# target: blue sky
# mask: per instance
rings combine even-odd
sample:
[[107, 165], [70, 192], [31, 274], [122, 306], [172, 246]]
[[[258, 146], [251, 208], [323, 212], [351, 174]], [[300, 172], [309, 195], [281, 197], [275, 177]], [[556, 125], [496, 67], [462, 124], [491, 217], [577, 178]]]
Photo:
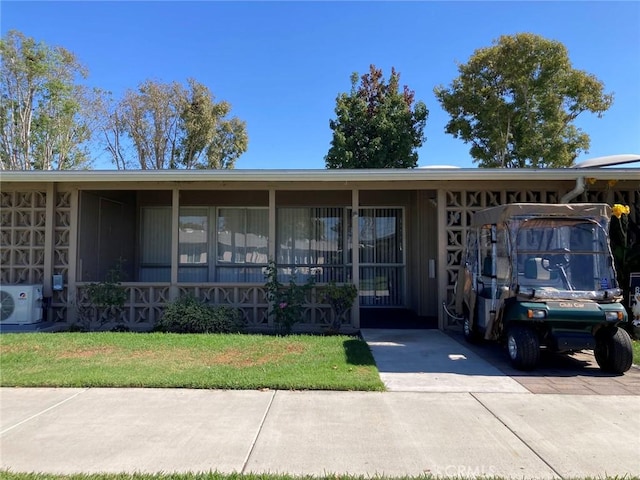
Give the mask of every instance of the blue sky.
[[[433, 93], [434, 85], [449, 85], [457, 73], [457, 63], [465, 63], [477, 48], [489, 46], [501, 35], [530, 32], [564, 43], [574, 67], [596, 75], [615, 96], [614, 106], [600, 119], [586, 111], [575, 123], [592, 137], [590, 152], [579, 157], [578, 161], [611, 154], [640, 152], [640, 2], [545, 2], [458, 2], [337, 2], [213, 2], [113, 1], [40, 2], [3, 0], [0, 4], [0, 24], [2, 35], [12, 28], [51, 46], [61, 46], [75, 53], [89, 71], [90, 85], [112, 91], [117, 97], [148, 79], [185, 82], [189, 76], [208, 86], [217, 99], [231, 102], [233, 114], [247, 122], [249, 149], [236, 163], [236, 168], [322, 168], [331, 140], [329, 121], [333, 116], [337, 94], [349, 91], [351, 72], [365, 73], [371, 63], [382, 69], [387, 79], [393, 65], [401, 75], [401, 84], [407, 84], [427, 106], [430, 113], [425, 132], [427, 139], [420, 151], [419, 165], [473, 166], [466, 144], [443, 132], [449, 116], [440, 108]], [[98, 155], [97, 168], [111, 168], [106, 155]]]

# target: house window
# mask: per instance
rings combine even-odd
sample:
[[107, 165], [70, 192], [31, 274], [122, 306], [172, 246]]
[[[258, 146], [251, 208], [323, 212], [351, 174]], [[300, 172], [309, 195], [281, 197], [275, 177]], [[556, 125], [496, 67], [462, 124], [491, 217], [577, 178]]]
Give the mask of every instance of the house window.
[[215, 281], [224, 282], [264, 282], [264, 268], [268, 262], [268, 208], [219, 208], [217, 218], [217, 244]]
[[179, 216], [178, 279], [179, 282], [204, 282], [208, 281], [209, 273], [209, 250], [210, 246], [209, 237], [209, 208], [180, 208]]
[[[291, 273], [296, 272], [297, 281], [304, 281], [312, 275], [318, 283], [351, 282], [351, 210], [343, 208], [278, 208], [277, 213], [277, 260], [282, 282], [286, 281]], [[403, 241], [403, 208], [365, 208], [360, 210], [358, 227], [360, 240], [359, 256], [360, 266], [360, 305], [381, 306], [400, 306], [404, 304], [405, 265]]]
[[140, 228], [140, 263], [139, 280], [143, 282], [169, 282], [171, 278], [171, 207], [144, 207], [141, 209]]
[[[260, 283], [264, 281], [263, 269], [268, 264], [268, 208], [228, 208], [200, 207], [184, 207], [179, 209], [178, 256], [178, 281], [186, 283], [201, 282], [243, 282]], [[140, 281], [151, 282], [169, 282], [171, 277], [171, 207], [142, 207], [141, 212], [141, 224]]]
[[304, 282], [311, 276], [318, 282], [323, 283], [332, 281], [339, 282], [346, 282], [346, 268], [344, 256], [344, 209], [319, 207], [287, 208], [282, 207], [277, 210], [277, 244], [276, 251], [278, 267], [283, 281], [289, 280], [291, 274], [295, 272], [297, 281]]
[[[264, 272], [269, 260], [269, 208], [223, 207], [183, 207], [179, 209], [178, 282], [264, 283]], [[281, 207], [276, 210], [276, 257], [281, 281], [286, 282], [295, 271], [297, 282], [303, 282], [312, 276], [317, 283], [350, 282], [352, 266], [351, 209], [342, 207]], [[359, 215], [360, 304], [364, 306], [404, 306], [405, 270], [403, 208], [361, 208]], [[169, 282], [171, 277], [171, 207], [142, 207], [141, 214], [140, 282]]]

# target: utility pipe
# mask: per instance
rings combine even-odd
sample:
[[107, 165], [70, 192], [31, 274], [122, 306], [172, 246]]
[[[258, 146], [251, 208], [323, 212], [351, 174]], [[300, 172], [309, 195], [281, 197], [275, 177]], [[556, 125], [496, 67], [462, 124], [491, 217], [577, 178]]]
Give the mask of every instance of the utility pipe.
[[568, 203], [584, 192], [585, 188], [585, 181], [583, 176], [579, 176], [576, 180], [576, 185], [574, 189], [562, 196], [559, 203], [562, 204]]

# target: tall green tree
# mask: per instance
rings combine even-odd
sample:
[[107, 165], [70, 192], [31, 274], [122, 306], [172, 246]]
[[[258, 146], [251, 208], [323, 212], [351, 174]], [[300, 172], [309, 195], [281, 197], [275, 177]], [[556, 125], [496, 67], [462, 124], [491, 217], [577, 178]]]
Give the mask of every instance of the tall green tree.
[[[165, 83], [149, 80], [142, 83], [136, 91], [128, 90], [120, 102], [107, 104], [109, 122], [104, 127], [104, 136], [107, 150], [117, 168], [163, 169], [232, 168], [237, 158], [246, 151], [248, 144], [245, 122], [235, 117], [228, 118], [232, 106], [227, 102], [216, 102], [208, 88], [193, 79], [189, 79], [187, 88], [177, 82]], [[127, 147], [127, 139], [133, 148], [131, 153]]]
[[614, 95], [604, 93], [604, 85], [595, 76], [573, 68], [564, 44], [532, 34], [522, 33], [510, 36], [502, 36], [490, 47], [476, 50], [467, 63], [458, 66], [459, 75], [449, 87], [438, 86], [433, 90], [443, 108], [451, 117], [445, 128], [446, 132], [471, 144], [470, 154], [480, 167], [495, 167], [514, 168], [518, 167], [553, 168], [570, 166], [579, 154], [588, 150], [591, 137], [574, 125], [575, 119], [586, 110], [600, 116], [612, 105]]
[[92, 136], [91, 122], [87, 121], [87, 112], [91, 105], [91, 93], [78, 82], [88, 76], [85, 67], [80, 64], [75, 55], [61, 47], [51, 47], [27, 37], [19, 31], [11, 30], [0, 42], [0, 170], [61, 169], [78, 169], [88, 166], [87, 143]]
[[384, 79], [382, 71], [371, 64], [369, 71], [358, 79], [358, 73], [351, 74], [351, 93], [342, 93], [337, 97], [335, 110], [336, 119], [330, 121], [330, 128], [334, 131], [331, 146], [325, 158], [326, 167], [330, 169], [341, 168], [411, 168], [417, 166], [418, 155], [416, 149], [423, 145], [425, 138], [423, 133], [428, 115], [426, 105], [421, 101], [415, 101], [414, 94], [406, 85], [400, 91], [399, 84], [400, 76], [393, 67], [388, 82]]

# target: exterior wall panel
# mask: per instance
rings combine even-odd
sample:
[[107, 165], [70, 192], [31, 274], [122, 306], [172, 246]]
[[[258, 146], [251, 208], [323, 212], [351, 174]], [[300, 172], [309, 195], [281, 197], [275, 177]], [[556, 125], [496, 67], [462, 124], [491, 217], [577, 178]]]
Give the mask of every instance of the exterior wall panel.
[[72, 233], [71, 226], [71, 199], [72, 193], [68, 191], [57, 191], [55, 205], [54, 237], [53, 274], [57, 274], [62, 275], [63, 281], [63, 290], [53, 291], [51, 302], [52, 321], [57, 322], [66, 322], [69, 302], [70, 247]]
[[339, 206], [347, 206], [351, 204], [351, 191], [276, 191], [276, 204], [279, 206], [324, 206], [328, 207]]
[[179, 201], [181, 206], [262, 206], [264, 207], [268, 206], [268, 191], [232, 191], [226, 190], [222, 191], [216, 190], [205, 191], [199, 190], [197, 191], [180, 191], [180, 197]]
[[0, 284], [44, 284], [44, 271], [46, 223], [46, 187], [41, 190], [35, 191], [1, 191], [0, 196], [0, 245], [1, 249], [0, 260]]
[[408, 253], [407, 268], [411, 279], [409, 286], [412, 300], [411, 305], [418, 315], [432, 317], [437, 316], [437, 278], [436, 274], [438, 262], [437, 237], [438, 226], [437, 221], [437, 214], [436, 191], [422, 190], [414, 193], [415, 201], [409, 227], [412, 231], [411, 236], [413, 244]]

